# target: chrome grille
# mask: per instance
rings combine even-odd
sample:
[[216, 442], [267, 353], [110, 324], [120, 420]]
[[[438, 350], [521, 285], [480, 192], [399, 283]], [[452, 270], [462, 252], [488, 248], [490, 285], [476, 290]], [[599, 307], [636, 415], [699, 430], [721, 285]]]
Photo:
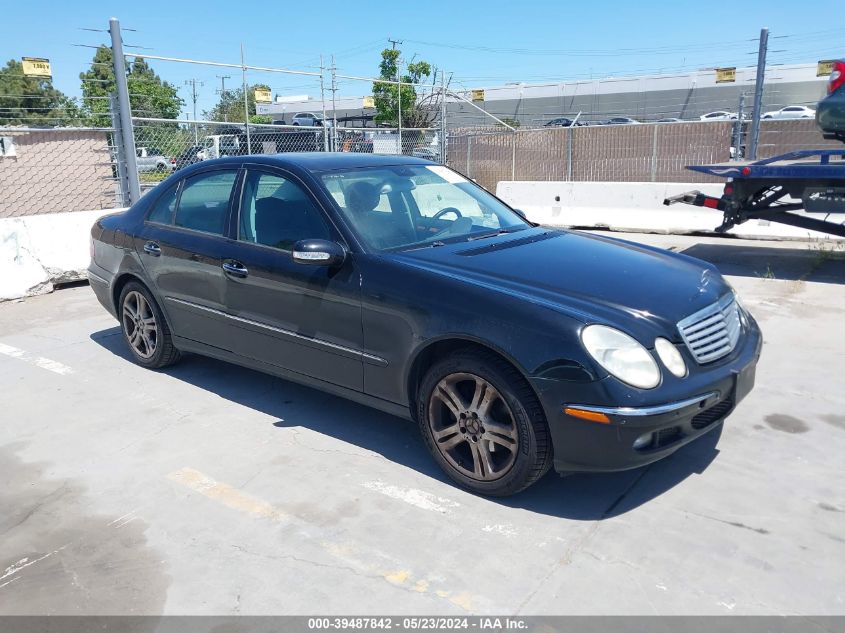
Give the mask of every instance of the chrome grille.
[[730, 353], [735, 347], [740, 336], [741, 324], [738, 305], [732, 292], [725, 296], [717, 302], [687, 317], [678, 323], [678, 329], [685, 343], [695, 359], [701, 365], [718, 359]]

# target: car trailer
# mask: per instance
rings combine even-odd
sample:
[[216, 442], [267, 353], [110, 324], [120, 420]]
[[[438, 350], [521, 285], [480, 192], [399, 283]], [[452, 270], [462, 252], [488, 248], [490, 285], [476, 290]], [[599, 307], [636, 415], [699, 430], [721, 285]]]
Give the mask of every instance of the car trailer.
[[721, 198], [706, 195], [696, 190], [664, 199], [665, 206], [682, 203], [716, 209], [723, 212], [723, 223], [714, 230], [721, 234], [750, 219], [762, 219], [839, 236], [845, 238], [845, 224], [789, 213], [798, 210], [822, 214], [845, 213], [845, 149], [831, 150], [801, 150], [762, 160], [686, 167], [691, 170], [728, 179]]

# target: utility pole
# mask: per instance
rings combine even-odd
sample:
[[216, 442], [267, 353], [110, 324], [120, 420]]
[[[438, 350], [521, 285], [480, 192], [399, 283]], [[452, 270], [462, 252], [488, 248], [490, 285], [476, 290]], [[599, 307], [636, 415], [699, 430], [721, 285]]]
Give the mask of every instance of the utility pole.
[[241, 45], [241, 55], [242, 77], [245, 123], [246, 138], [247, 144], [247, 153], [251, 155], [251, 140], [249, 123], [248, 102], [248, 95], [246, 67], [244, 59], [244, 48], [242, 43]]
[[[217, 92], [220, 96], [222, 101], [225, 103], [226, 92], [225, 87], [225, 80], [231, 78], [231, 76], [225, 75], [215, 75], [221, 82], [221, 88]], [[228, 121], [227, 116], [227, 111], [225, 107], [223, 109], [223, 114], [224, 122]]]
[[397, 44], [401, 44], [404, 42], [401, 40], [396, 40], [388, 38], [388, 43], [389, 41], [392, 45], [392, 50], [396, 49]]
[[751, 128], [751, 137], [748, 146], [748, 158], [752, 160], [756, 159], [759, 139], [759, 133], [763, 94], [765, 75], [765, 69], [769, 31], [766, 26], [761, 30], [759, 42], [758, 57], [754, 101], [754, 108], [752, 113]]
[[402, 123], [401, 94], [401, 87], [402, 89], [400, 66], [399, 60], [397, 60], [397, 68], [396, 77], [398, 84], [397, 98], [398, 114], [398, 154], [402, 155]]
[[328, 152], [328, 132], [326, 128], [326, 116], [324, 78], [324, 70], [325, 70], [322, 53], [320, 56], [320, 80], [321, 102], [322, 111], [323, 131], [323, 140], [324, 152]]
[[331, 80], [332, 104], [333, 123], [332, 126], [332, 150], [337, 152], [337, 127], [336, 104], [336, 93], [337, 89], [336, 74], [336, 68], [334, 56], [333, 54], [331, 57], [331, 71], [332, 75]]
[[197, 91], [197, 84], [203, 87], [204, 83], [195, 79], [185, 80], [184, 85], [191, 85], [191, 96], [193, 104], [193, 114], [195, 133], [195, 145], [198, 141], [197, 114], [197, 110], [196, 109], [198, 96]]

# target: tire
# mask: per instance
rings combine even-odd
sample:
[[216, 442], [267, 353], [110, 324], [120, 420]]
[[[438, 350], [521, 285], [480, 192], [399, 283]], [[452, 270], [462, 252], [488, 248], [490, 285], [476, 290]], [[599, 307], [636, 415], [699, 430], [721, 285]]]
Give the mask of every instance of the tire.
[[123, 336], [136, 363], [149, 369], [160, 369], [176, 363], [182, 356], [173, 343], [169, 327], [157, 303], [147, 288], [139, 282], [131, 281], [126, 284], [120, 294], [118, 309]]
[[495, 354], [467, 349], [458, 351], [430, 367], [420, 383], [417, 394], [416, 415], [425, 444], [436, 461], [451, 479], [464, 488], [480, 494], [492, 496], [508, 496], [527, 488], [547, 472], [552, 464], [552, 446], [547, 423], [541, 406], [529, 384], [515, 368]]
[[159, 173], [163, 173], [167, 171], [167, 165], [164, 163], [157, 163], [155, 169], [155, 171]]

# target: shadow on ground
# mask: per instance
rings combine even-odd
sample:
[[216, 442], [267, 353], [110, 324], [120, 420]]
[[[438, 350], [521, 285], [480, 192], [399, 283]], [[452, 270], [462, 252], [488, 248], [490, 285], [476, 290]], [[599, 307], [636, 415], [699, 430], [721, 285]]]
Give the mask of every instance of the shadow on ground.
[[713, 263], [717, 266], [721, 273], [726, 275], [787, 280], [803, 280], [822, 283], [845, 284], [845, 251], [841, 248], [824, 243], [818, 248], [805, 249], [801, 248], [749, 246], [730, 239], [726, 239], [719, 243], [699, 243], [680, 251], [684, 254]]
[[[237, 403], [273, 417], [277, 428], [301, 427], [380, 454], [386, 458], [442, 482], [450, 482], [428, 454], [414, 423], [289, 381], [213, 359], [189, 354], [178, 364], [163, 371], [168, 375]], [[619, 473], [573, 475], [562, 478], [552, 471], [526, 491], [510, 498], [490, 500], [506, 506], [574, 520], [593, 521], [623, 514], [649, 501], [682, 482], [689, 476], [702, 473], [718, 454], [716, 447], [721, 431], [721, 425], [710, 433], [681, 449], [672, 456], [647, 467]], [[133, 361], [118, 326], [91, 334], [92, 340], [127, 362]]]

